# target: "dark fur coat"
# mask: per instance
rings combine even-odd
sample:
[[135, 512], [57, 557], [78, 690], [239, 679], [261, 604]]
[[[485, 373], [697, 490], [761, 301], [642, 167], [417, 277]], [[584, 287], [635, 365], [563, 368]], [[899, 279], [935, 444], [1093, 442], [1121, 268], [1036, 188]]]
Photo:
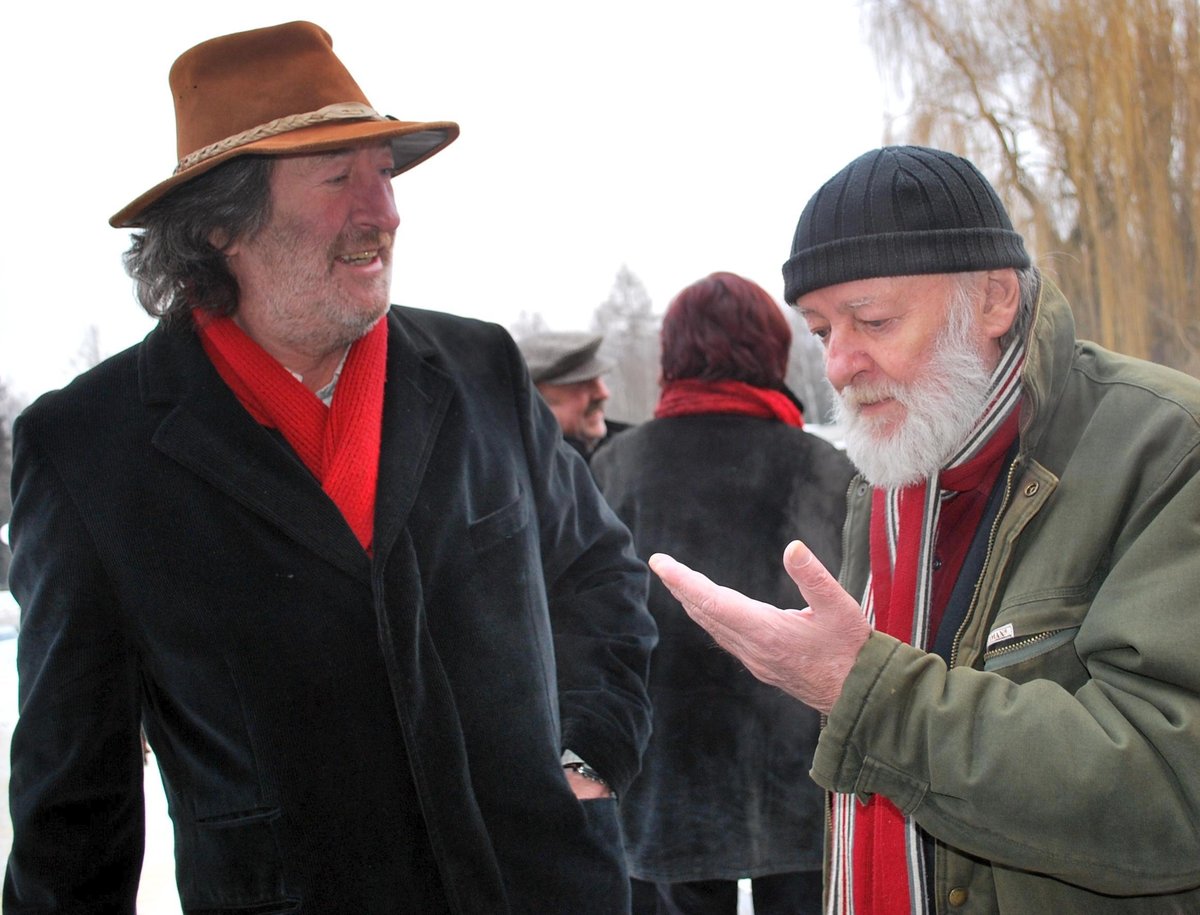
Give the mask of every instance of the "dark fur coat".
[[[660, 641], [652, 656], [650, 682], [655, 727], [640, 775], [622, 798], [620, 812], [631, 872], [643, 880], [670, 882], [757, 876], [821, 868], [824, 795], [808, 774], [820, 726], [817, 713], [759, 681], [694, 623], [657, 579], [652, 580], [649, 606], [659, 625]], [[700, 415], [657, 419], [623, 433], [597, 453], [591, 466], [604, 495], [632, 532], [640, 558], [664, 551], [722, 584], [781, 607], [803, 606], [802, 598], [782, 566], [782, 552], [791, 539], [803, 539], [833, 572], [839, 567], [846, 492], [854, 469], [846, 456], [824, 440], [783, 423], [737, 415]]]

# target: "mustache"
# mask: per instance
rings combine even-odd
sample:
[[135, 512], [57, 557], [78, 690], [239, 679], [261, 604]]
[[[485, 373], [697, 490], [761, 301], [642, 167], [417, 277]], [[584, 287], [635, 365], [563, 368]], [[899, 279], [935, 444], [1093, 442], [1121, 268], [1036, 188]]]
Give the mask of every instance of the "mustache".
[[350, 230], [337, 237], [332, 247], [335, 256], [342, 256], [368, 250], [378, 250], [382, 252], [390, 252], [394, 241], [394, 234], [376, 229]]
[[853, 411], [862, 406], [889, 399], [905, 404], [907, 392], [904, 386], [895, 383], [883, 382], [844, 386], [838, 394], [841, 405], [849, 411]]

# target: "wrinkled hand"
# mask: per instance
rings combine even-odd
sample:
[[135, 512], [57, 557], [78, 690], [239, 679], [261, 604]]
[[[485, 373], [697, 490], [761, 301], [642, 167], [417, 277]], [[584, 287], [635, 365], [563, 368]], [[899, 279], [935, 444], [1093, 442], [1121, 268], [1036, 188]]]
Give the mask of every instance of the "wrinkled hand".
[[783, 564], [809, 606], [803, 609], [780, 609], [719, 585], [664, 554], [652, 555], [648, 564], [694, 620], [711, 634], [717, 643], [741, 660], [753, 675], [764, 682], [779, 687], [801, 701], [825, 714], [835, 703], [857, 655], [872, 630], [859, 606], [803, 543], [794, 540], [785, 550]]

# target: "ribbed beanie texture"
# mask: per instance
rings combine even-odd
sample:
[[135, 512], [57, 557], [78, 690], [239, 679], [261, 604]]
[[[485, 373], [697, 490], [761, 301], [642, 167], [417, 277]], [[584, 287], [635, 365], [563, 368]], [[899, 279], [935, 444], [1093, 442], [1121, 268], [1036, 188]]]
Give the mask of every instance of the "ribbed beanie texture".
[[1007, 212], [991, 185], [970, 161], [945, 151], [915, 146], [892, 146], [870, 151], [850, 163], [816, 192], [800, 215], [789, 258], [783, 266], [786, 303], [794, 303], [799, 296], [827, 286], [865, 278], [1029, 267], [1031, 262], [1020, 235], [1014, 231]]

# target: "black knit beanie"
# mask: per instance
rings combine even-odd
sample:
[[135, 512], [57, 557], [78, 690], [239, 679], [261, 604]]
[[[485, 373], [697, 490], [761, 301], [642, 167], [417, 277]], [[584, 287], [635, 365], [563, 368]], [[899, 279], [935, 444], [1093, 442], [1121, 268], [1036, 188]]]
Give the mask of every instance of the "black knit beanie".
[[794, 303], [801, 295], [828, 286], [864, 278], [1028, 267], [1031, 263], [1021, 236], [1015, 232], [1005, 209], [991, 185], [968, 160], [944, 151], [916, 146], [894, 146], [870, 151], [850, 163], [816, 192], [800, 216], [788, 261], [783, 266], [786, 303]]

